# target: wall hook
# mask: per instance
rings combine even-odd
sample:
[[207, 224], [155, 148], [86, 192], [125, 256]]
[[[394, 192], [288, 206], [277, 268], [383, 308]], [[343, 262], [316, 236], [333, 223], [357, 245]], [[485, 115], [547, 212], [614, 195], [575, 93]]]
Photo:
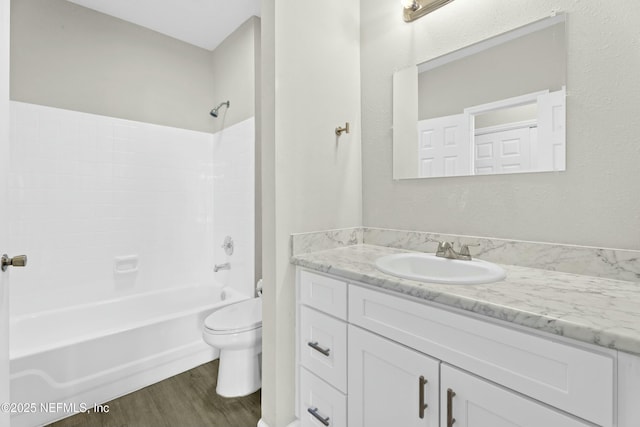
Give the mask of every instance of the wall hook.
[[344, 132], [348, 134], [349, 132], [350, 134], [350, 127], [349, 122], [345, 122], [345, 127], [338, 127], [335, 129], [335, 133], [338, 137], [339, 136]]

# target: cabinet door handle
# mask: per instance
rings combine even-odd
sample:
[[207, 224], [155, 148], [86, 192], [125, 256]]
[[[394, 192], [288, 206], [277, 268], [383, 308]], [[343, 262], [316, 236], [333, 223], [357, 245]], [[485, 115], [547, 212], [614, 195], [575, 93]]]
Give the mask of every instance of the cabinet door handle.
[[419, 379], [419, 418], [424, 420], [425, 410], [428, 406], [429, 405], [425, 403], [425, 387], [428, 381], [423, 377], [425, 376], [420, 376]]
[[308, 346], [328, 357], [330, 353], [330, 349], [328, 348], [324, 348], [320, 347], [317, 341], [313, 342], [308, 342]]
[[307, 411], [325, 426], [329, 426], [330, 424], [329, 419], [330, 421], [330, 417], [323, 417], [319, 414], [318, 413], [318, 409], [319, 408], [316, 407], [312, 408], [308, 408]]
[[456, 394], [451, 388], [447, 388], [447, 427], [452, 427], [456, 420], [453, 417], [453, 401], [452, 403], [453, 398]]

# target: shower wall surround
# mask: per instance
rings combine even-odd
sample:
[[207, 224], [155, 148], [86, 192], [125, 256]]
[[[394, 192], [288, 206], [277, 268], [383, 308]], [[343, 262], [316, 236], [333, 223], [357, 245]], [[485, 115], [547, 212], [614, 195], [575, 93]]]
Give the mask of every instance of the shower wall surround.
[[[11, 310], [13, 315], [63, 307], [137, 293], [211, 282], [215, 280], [212, 269], [215, 249], [214, 191], [221, 191], [219, 203], [237, 199], [236, 206], [246, 208], [239, 196], [253, 198], [253, 193], [245, 195], [246, 182], [214, 168], [214, 134], [204, 133], [11, 101], [11, 122], [10, 223], [12, 251], [29, 254], [29, 269], [13, 277]], [[253, 177], [253, 158], [234, 158], [227, 163], [238, 173], [251, 170], [251, 184]], [[252, 128], [250, 132], [227, 128], [225, 137], [231, 144], [236, 133], [250, 138], [244, 145], [253, 145], [253, 122], [243, 125]], [[245, 229], [232, 220], [244, 221], [245, 215], [220, 215], [220, 226]], [[254, 255], [240, 262], [250, 236], [248, 232], [238, 242], [237, 262], [252, 265]], [[219, 149], [216, 165], [227, 165], [224, 155], [235, 156], [236, 152]], [[252, 218], [253, 210], [245, 216]]]
[[454, 241], [457, 247], [460, 243], [480, 245], [471, 249], [473, 256], [483, 260], [504, 264], [628, 281], [640, 282], [640, 251], [522, 241], [426, 232], [363, 227], [295, 234], [291, 238], [291, 252], [292, 256], [346, 246], [364, 244], [425, 252], [435, 253], [438, 241]]
[[[233, 287], [248, 296], [253, 296], [255, 282], [254, 277], [255, 229], [254, 224], [255, 170], [254, 166], [255, 152], [254, 142], [255, 128], [255, 118], [250, 118], [231, 127], [213, 134], [213, 196], [213, 234], [214, 250], [213, 257], [215, 264], [227, 262], [231, 263], [231, 269], [218, 271], [215, 275], [216, 282]], [[222, 247], [222, 243], [227, 235], [232, 236], [234, 243], [234, 251], [231, 256], [227, 255]]]

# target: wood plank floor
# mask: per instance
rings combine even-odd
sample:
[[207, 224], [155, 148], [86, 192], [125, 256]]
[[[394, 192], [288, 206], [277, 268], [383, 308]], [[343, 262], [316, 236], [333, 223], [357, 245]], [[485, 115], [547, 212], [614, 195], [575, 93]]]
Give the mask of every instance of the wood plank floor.
[[48, 427], [256, 427], [261, 414], [260, 399], [260, 391], [246, 397], [238, 398], [224, 398], [217, 395], [215, 389], [217, 378], [218, 361], [216, 360], [135, 392], [106, 403], [109, 408], [109, 413], [81, 413], [54, 423]]

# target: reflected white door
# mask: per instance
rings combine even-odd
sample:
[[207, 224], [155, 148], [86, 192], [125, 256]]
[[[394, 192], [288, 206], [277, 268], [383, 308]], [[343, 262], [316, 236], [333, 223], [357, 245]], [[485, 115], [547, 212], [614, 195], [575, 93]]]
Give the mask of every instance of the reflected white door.
[[[0, 0], [0, 255], [9, 250], [7, 242], [8, 238], [8, 233], [5, 226], [8, 222], [9, 218], [7, 210], [8, 206], [7, 187], [8, 182], [9, 148], [9, 21], [10, 0]], [[8, 311], [9, 271], [5, 272], [0, 271], [0, 335], [1, 339], [0, 348], [0, 403], [9, 402], [9, 315]], [[9, 427], [9, 413], [0, 411], [0, 426]]]
[[564, 86], [560, 91], [552, 92], [538, 97], [538, 109], [539, 153], [540, 163], [537, 168], [540, 170], [550, 170], [561, 171], [566, 170], [566, 92]]
[[418, 121], [418, 128], [419, 142], [418, 153], [419, 163], [418, 168], [420, 177], [434, 177], [468, 175], [471, 173], [471, 152], [470, 148], [471, 140], [469, 132], [469, 119], [467, 114], [459, 114]]
[[531, 170], [531, 151], [532, 139], [535, 139], [536, 129], [528, 127], [480, 134], [476, 134], [474, 148], [474, 164], [475, 174], [484, 174], [513, 173]]

